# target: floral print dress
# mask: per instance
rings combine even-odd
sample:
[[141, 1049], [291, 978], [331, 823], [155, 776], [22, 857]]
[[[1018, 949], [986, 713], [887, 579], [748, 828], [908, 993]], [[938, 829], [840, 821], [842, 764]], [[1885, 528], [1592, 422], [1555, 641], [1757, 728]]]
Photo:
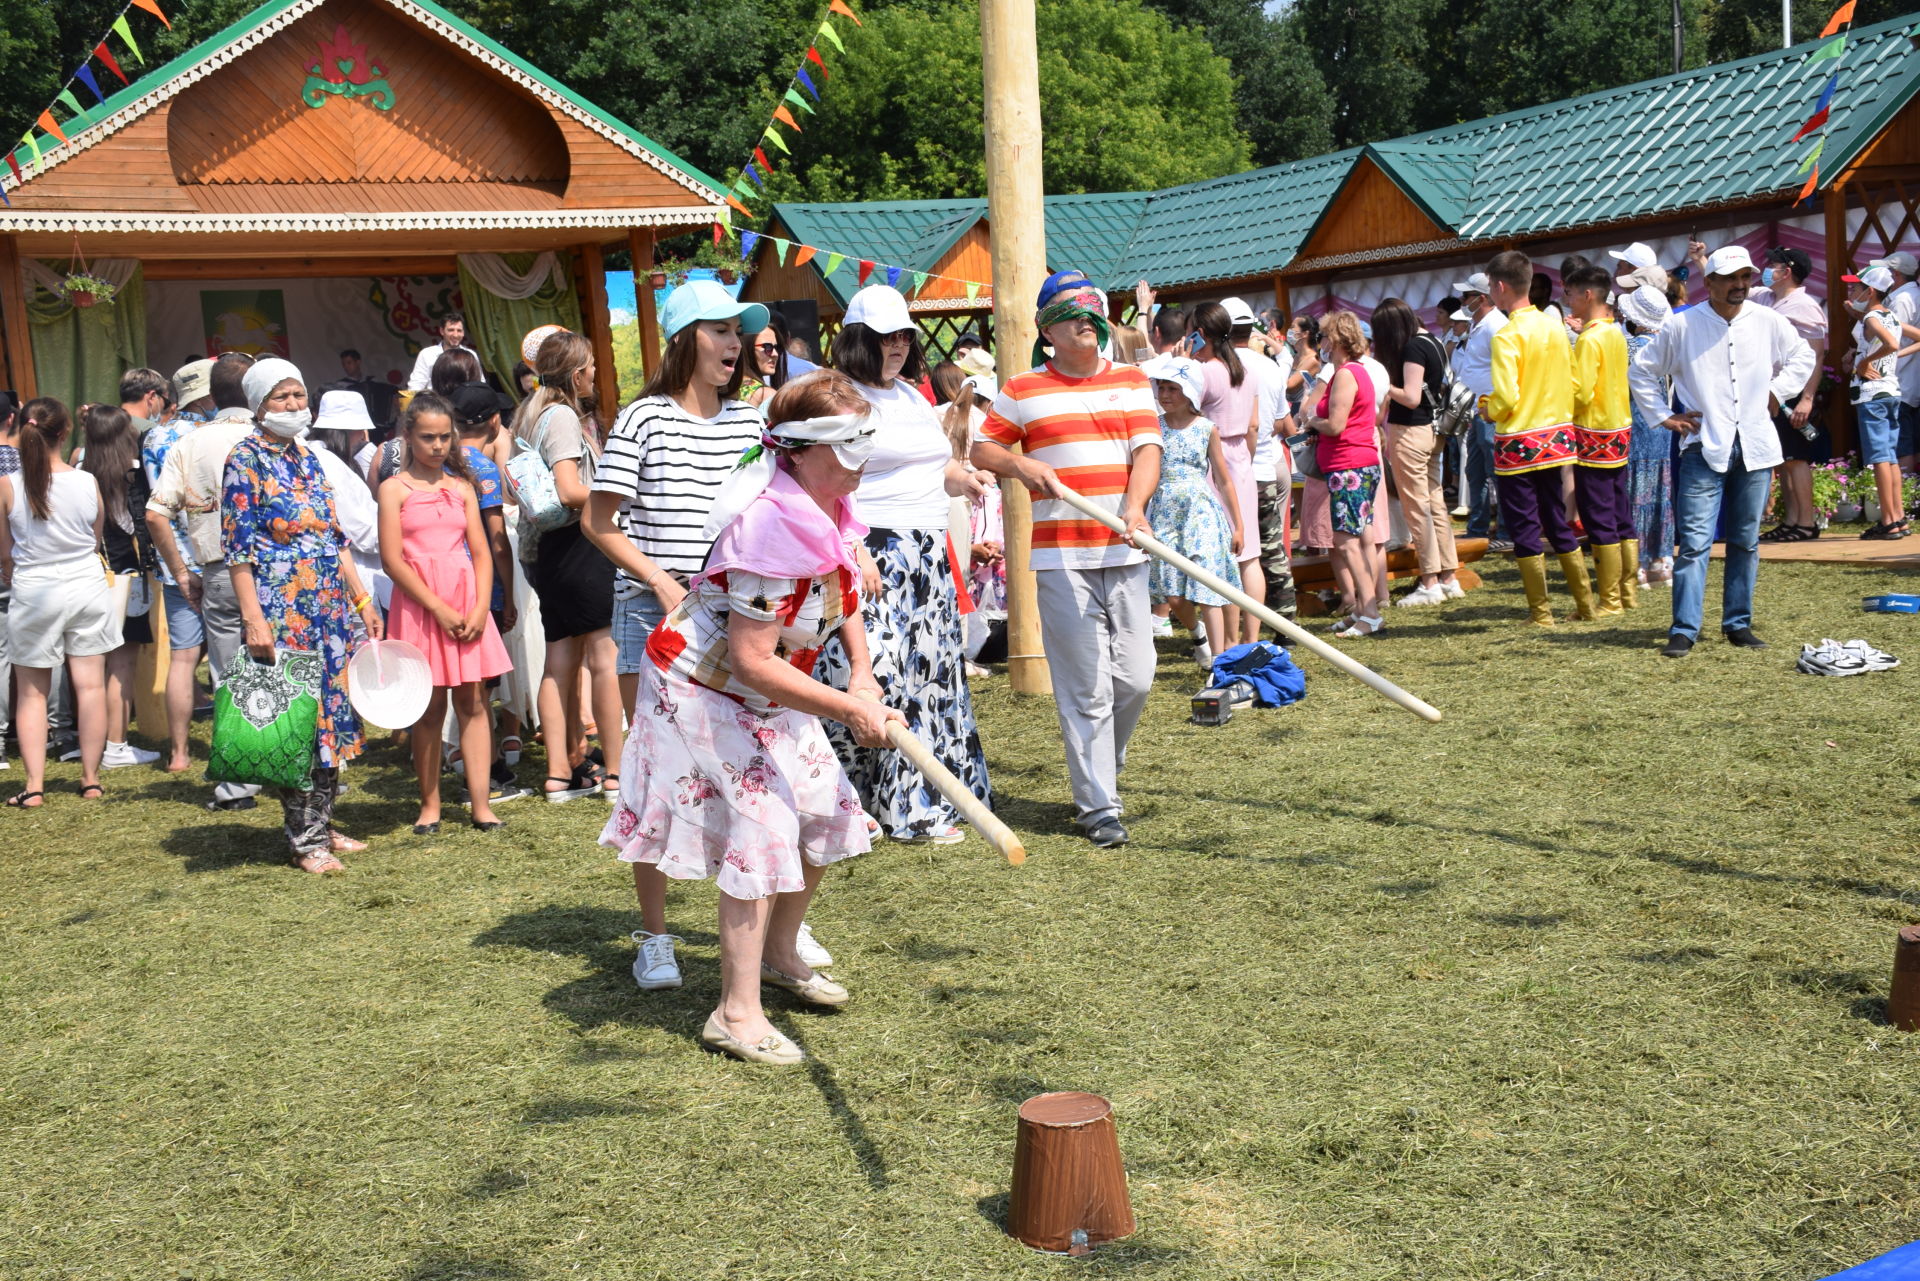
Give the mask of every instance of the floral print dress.
[[[1631, 431], [1629, 451], [1628, 478], [1634, 531], [1639, 541], [1639, 565], [1633, 568], [1643, 571], [1652, 570], [1671, 560], [1676, 540], [1676, 523], [1673, 490], [1673, 465], [1674, 433], [1657, 423], [1647, 424], [1636, 401], [1631, 404]], [[1628, 334], [1629, 362], [1653, 339], [1651, 334]]]
[[322, 668], [316, 734], [318, 768], [335, 769], [361, 753], [362, 729], [349, 701], [346, 666], [353, 646], [348, 597], [339, 562], [347, 542], [337, 523], [332, 492], [317, 457], [299, 441], [277, 441], [257, 431], [236, 444], [226, 462], [221, 509], [222, 539], [228, 562], [251, 564], [261, 609], [279, 648], [317, 654]]
[[[1241, 573], [1233, 553], [1231, 524], [1224, 505], [1209, 477], [1210, 440], [1216, 428], [1203, 416], [1178, 429], [1162, 426], [1163, 454], [1160, 481], [1145, 511], [1156, 537], [1216, 576], [1238, 587]], [[1227, 599], [1170, 565], [1155, 559], [1149, 573], [1150, 595], [1156, 603], [1176, 596], [1203, 607], [1226, 605]]]

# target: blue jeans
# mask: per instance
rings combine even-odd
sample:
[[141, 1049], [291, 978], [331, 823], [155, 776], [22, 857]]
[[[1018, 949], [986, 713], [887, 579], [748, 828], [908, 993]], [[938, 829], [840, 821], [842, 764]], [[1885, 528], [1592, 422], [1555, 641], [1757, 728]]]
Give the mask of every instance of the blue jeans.
[[1465, 536], [1476, 538], [1490, 537], [1496, 527], [1497, 502], [1494, 496], [1494, 426], [1490, 421], [1475, 415], [1466, 444], [1463, 495], [1469, 509]]
[[1708, 564], [1717, 526], [1724, 529], [1725, 552], [1722, 613], [1722, 630], [1750, 627], [1758, 560], [1759, 525], [1770, 487], [1772, 468], [1746, 469], [1740, 446], [1736, 441], [1725, 474], [1712, 471], [1699, 448], [1682, 449], [1675, 470], [1675, 503], [1678, 545], [1673, 574], [1673, 620], [1670, 632], [1697, 641], [1701, 629]]

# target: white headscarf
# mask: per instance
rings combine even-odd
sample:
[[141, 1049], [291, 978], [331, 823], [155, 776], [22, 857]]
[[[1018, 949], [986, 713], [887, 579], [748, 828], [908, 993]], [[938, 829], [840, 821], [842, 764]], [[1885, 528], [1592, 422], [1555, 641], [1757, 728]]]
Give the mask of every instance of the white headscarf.
[[877, 428], [866, 409], [852, 413], [783, 422], [763, 430], [761, 443], [744, 450], [733, 472], [728, 476], [703, 527], [703, 538], [714, 539], [771, 485], [777, 471], [777, 456], [768, 446], [792, 446], [819, 443], [830, 444], [842, 465], [853, 469], [864, 464], [874, 448]]
[[261, 405], [276, 385], [290, 379], [305, 384], [302, 374], [292, 362], [278, 357], [271, 357], [254, 362], [243, 377], [243, 388], [251, 412], [257, 416]]

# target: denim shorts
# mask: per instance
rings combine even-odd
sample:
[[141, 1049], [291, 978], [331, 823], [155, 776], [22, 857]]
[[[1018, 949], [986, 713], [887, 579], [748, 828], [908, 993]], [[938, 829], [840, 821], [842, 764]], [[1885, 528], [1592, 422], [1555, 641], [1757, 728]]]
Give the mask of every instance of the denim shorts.
[[1898, 457], [1900, 400], [1888, 396], [1882, 399], [1855, 403], [1854, 408], [1863, 464], [1894, 463]]
[[618, 650], [616, 672], [620, 675], [637, 674], [644, 670], [646, 643], [651, 633], [666, 614], [654, 592], [643, 588], [633, 596], [615, 599], [613, 603], [612, 634]]
[[180, 587], [172, 584], [163, 584], [163, 596], [170, 651], [179, 651], [197, 648], [205, 642], [201, 614], [191, 606]]

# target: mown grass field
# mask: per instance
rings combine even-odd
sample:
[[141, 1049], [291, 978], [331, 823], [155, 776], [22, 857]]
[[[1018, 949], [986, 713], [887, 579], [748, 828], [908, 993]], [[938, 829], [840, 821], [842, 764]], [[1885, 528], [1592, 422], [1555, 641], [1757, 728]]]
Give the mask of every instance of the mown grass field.
[[[1915, 709], [1920, 619], [1860, 613], [1860, 595], [1916, 585], [1884, 571], [1768, 564], [1761, 573], [1761, 655], [1718, 642], [1716, 570], [1706, 642], [1684, 663], [1659, 660], [1666, 594], [1624, 622], [1522, 630], [1517, 579], [1503, 564], [1483, 591], [1442, 610], [1402, 611], [1362, 656], [1448, 713], [1429, 727], [1310, 659], [1307, 701], [1209, 730], [1184, 723], [1194, 668], [1172, 645], [1125, 778], [1135, 845], [1101, 853], [1071, 835], [1052, 706], [982, 683], [979, 712], [1005, 815], [1030, 838], [1030, 862], [1011, 869], [978, 841], [947, 849], [887, 847], [834, 869], [811, 919], [856, 1000], [841, 1014], [815, 1013], [771, 992], [768, 1008], [813, 1056], [806, 1068], [768, 1073], [705, 1053], [696, 1038], [718, 989], [711, 889], [675, 890], [688, 986], [647, 996], [632, 988], [628, 878], [593, 843], [604, 808], [515, 803], [506, 834], [412, 838], [408, 776], [388, 749], [351, 771], [341, 826], [375, 843], [341, 879], [306, 878], [281, 864], [276, 815], [210, 816], [198, 783], [114, 771], [106, 806], [84, 807], [64, 766], [43, 811], [2, 814], [0, 1129], [0, 1274], [10, 1278], [1038, 1278], [1057, 1277], [1804, 1281], [1920, 1237], [1920, 1042], [1883, 1022], [1894, 930], [1920, 917]], [[1113, 1099], [1140, 1231], [1083, 1262], [1034, 1255], [1001, 1233], [1017, 1104], [1062, 1087]], [[1909, 660], [1900, 672], [1837, 681], [1792, 674], [1799, 640], [1865, 638]]]

